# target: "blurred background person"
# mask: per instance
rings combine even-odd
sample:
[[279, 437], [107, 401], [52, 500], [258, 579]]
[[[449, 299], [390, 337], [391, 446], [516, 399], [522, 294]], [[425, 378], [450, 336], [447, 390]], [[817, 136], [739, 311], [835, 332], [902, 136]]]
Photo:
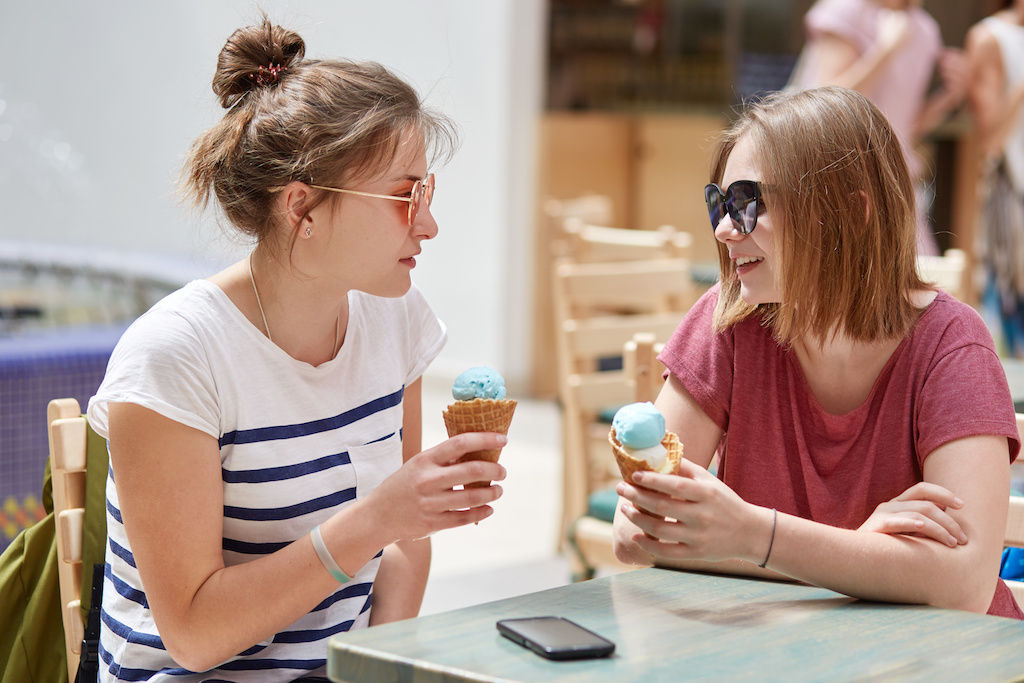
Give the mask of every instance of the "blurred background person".
[[[966, 88], [966, 61], [960, 50], [943, 47], [939, 24], [920, 5], [920, 0], [818, 0], [805, 15], [806, 43], [789, 85], [794, 88], [804, 89], [825, 85], [837, 85], [855, 89], [867, 96], [886, 116], [900, 140], [916, 190], [918, 206], [918, 251], [922, 254], [938, 254], [938, 249], [927, 219], [929, 202], [924, 179], [924, 162], [914, 149], [914, 144], [963, 101]], [[941, 84], [933, 93], [929, 88], [937, 69]]]
[[1024, 98], [1024, 0], [1006, 0], [1003, 9], [973, 25], [966, 38], [966, 48], [970, 75], [968, 101], [974, 120], [984, 163], [979, 192], [982, 201], [977, 252], [985, 270], [986, 280], [983, 307], [999, 319], [998, 330], [1002, 334], [1007, 353], [1017, 356], [1024, 356], [1024, 119], [1022, 113]]

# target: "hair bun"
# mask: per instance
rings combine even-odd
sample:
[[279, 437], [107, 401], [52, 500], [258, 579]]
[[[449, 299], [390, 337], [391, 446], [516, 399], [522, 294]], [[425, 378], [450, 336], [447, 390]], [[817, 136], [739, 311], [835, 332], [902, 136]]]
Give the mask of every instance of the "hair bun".
[[231, 34], [220, 52], [212, 87], [224, 108], [229, 108], [250, 91], [277, 84], [282, 73], [301, 60], [304, 55], [305, 45], [303, 39], [296, 33], [272, 24], [265, 15], [261, 24], [238, 29]]

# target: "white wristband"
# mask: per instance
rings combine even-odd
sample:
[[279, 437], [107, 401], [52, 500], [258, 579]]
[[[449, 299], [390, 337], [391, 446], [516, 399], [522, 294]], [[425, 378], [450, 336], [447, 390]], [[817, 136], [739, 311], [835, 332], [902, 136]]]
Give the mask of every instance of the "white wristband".
[[343, 572], [328, 550], [323, 540], [319, 525], [317, 525], [311, 530], [310, 535], [314, 549], [325, 569], [340, 583], [346, 583], [352, 578]]

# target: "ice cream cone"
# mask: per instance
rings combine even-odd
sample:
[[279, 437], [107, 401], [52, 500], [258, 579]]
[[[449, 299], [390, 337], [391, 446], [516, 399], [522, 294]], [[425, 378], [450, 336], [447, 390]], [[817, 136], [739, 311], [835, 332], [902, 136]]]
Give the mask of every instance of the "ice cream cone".
[[608, 439], [621, 474], [625, 481], [632, 483], [632, 473], [639, 471], [656, 471], [661, 473], [675, 473], [682, 457], [683, 451], [683, 446], [677, 435], [671, 432], [667, 432], [661, 442], [667, 451], [665, 461], [662, 467], [656, 470], [644, 459], [634, 457], [627, 452], [616, 438], [615, 428], [611, 428]]
[[[477, 398], [469, 401], [456, 401], [449, 405], [442, 414], [449, 437], [468, 432], [493, 432], [507, 434], [518, 401], [510, 399], [483, 399]], [[467, 453], [460, 461], [477, 460], [498, 461], [502, 449], [498, 448]], [[490, 482], [474, 482], [467, 486], [487, 486]]]

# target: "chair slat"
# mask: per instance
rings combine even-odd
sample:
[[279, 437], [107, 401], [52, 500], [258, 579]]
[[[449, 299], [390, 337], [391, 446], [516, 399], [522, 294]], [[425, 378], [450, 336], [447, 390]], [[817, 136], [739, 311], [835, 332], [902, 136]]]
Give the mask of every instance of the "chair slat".
[[84, 625], [80, 615], [81, 605], [80, 600], [75, 599], [65, 605], [64, 612], [64, 624], [71, 624], [71, 633], [67, 635], [71, 643], [71, 650], [76, 656], [81, 656], [81, 647], [84, 637]]
[[80, 507], [61, 511], [58, 516], [58, 541], [62, 544], [63, 554], [62, 561], [69, 563], [80, 563], [82, 559], [82, 540], [84, 525], [84, 508]]
[[80, 417], [56, 419], [51, 425], [51, 437], [53, 441], [54, 455], [54, 468], [60, 471], [84, 471], [86, 467], [86, 421]]

